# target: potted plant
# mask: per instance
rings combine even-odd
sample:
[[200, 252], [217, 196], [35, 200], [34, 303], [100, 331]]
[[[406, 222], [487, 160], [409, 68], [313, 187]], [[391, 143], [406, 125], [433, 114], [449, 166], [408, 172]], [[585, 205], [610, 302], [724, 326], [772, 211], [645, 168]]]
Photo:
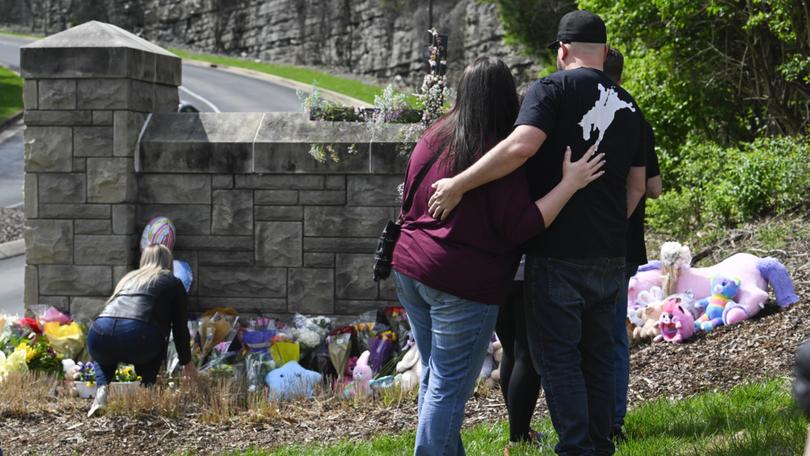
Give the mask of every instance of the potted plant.
[[115, 373], [114, 379], [110, 385], [110, 391], [120, 395], [128, 394], [138, 387], [142, 378], [135, 371], [133, 365], [125, 365], [118, 368]]
[[73, 384], [78, 393], [81, 398], [90, 398], [95, 397], [97, 388], [95, 376], [95, 373], [92, 362], [82, 363], [84, 362], [77, 362], [73, 375]]

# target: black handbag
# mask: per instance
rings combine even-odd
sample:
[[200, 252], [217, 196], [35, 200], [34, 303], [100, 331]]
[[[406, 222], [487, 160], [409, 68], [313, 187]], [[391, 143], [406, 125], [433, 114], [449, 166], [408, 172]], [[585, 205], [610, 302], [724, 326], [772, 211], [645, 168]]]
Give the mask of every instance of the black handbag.
[[416, 191], [429, 170], [441, 154], [443, 147], [440, 147], [431, 159], [424, 165], [415, 178], [409, 192], [402, 205], [399, 218], [396, 222], [388, 220], [379, 238], [374, 257], [373, 270], [373, 277], [374, 281], [378, 281], [386, 279], [390, 276], [394, 249], [400, 234], [403, 214], [409, 211]]

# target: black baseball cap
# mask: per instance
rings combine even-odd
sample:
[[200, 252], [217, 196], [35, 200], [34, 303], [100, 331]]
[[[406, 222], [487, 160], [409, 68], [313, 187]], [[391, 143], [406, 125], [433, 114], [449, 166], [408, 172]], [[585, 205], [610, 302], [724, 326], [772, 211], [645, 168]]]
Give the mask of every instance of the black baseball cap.
[[572, 42], [603, 43], [607, 43], [607, 34], [606, 27], [602, 19], [597, 15], [586, 10], [576, 10], [565, 14], [560, 20], [558, 28], [557, 39], [548, 46], [552, 50], [556, 49], [560, 42]]

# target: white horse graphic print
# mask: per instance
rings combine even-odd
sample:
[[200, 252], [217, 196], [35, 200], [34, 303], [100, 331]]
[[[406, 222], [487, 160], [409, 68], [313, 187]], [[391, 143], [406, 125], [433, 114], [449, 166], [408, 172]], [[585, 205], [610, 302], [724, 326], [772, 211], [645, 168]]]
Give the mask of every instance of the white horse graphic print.
[[615, 117], [615, 113], [620, 110], [626, 108], [635, 113], [635, 107], [631, 104], [619, 99], [617, 92], [612, 88], [605, 88], [602, 84], [598, 84], [600, 95], [594, 106], [585, 114], [579, 124], [582, 128], [583, 132], [583, 139], [587, 141], [591, 140], [592, 134], [594, 129], [598, 130], [598, 137], [595, 143], [597, 148]]

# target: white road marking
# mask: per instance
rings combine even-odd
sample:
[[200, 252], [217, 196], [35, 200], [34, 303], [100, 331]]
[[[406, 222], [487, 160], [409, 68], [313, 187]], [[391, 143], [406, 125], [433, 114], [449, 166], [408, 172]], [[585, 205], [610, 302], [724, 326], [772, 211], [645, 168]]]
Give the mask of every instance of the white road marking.
[[179, 89], [185, 92], [193, 97], [198, 99], [205, 103], [206, 104], [215, 112], [221, 112], [214, 104], [205, 98], [194, 92], [180, 85]]

